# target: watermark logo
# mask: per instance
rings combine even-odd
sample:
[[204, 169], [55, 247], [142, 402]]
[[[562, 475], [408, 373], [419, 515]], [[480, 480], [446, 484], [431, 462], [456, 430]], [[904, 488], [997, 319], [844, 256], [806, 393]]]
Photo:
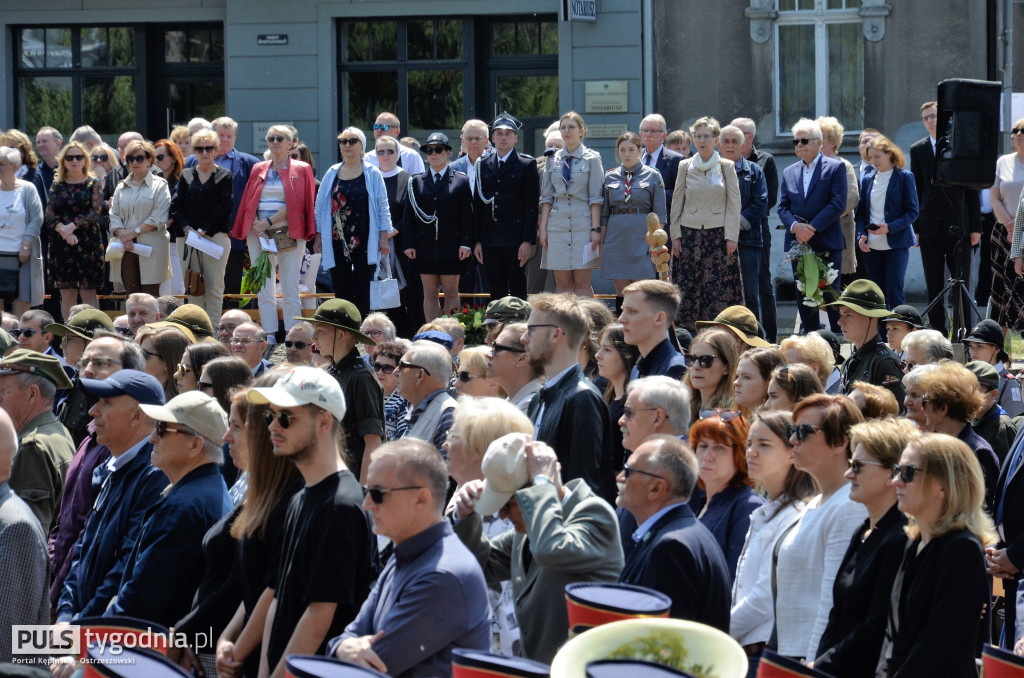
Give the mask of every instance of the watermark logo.
[[78, 655], [81, 651], [81, 627], [76, 625], [12, 625], [11, 629], [12, 637], [12, 655], [43, 655], [47, 654], [62, 655]]

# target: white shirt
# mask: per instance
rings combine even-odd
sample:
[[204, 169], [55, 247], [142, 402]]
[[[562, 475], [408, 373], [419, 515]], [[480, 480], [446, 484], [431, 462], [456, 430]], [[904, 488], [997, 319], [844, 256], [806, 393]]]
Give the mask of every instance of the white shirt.
[[820, 152], [809, 164], [805, 163], [802, 163], [802, 170], [803, 192], [805, 198], [808, 192], [811, 181], [815, 168], [819, 163], [822, 155]]
[[855, 529], [869, 516], [864, 506], [849, 499], [850, 484], [846, 483], [822, 504], [820, 495], [810, 501], [797, 526], [787, 534], [781, 546], [776, 571], [777, 593], [775, 604], [778, 652], [785, 656], [810, 660], [814, 659], [833, 604], [833, 583]]
[[794, 503], [776, 513], [781, 502], [776, 498], [760, 506], [752, 512], [744, 546], [738, 561], [736, 576], [733, 586], [730, 622], [730, 635], [741, 645], [748, 645], [769, 640], [774, 620], [771, 589], [772, 553], [781, 534], [799, 518], [805, 505], [802, 501]]
[[[869, 200], [869, 219], [871, 224], [876, 224], [885, 222], [884, 208], [888, 187], [894, 171], [890, 170], [876, 172]], [[888, 245], [887, 234], [878, 234], [868, 231], [867, 236], [867, 243], [870, 248], [876, 250], [888, 250], [892, 248]]]
[[660, 146], [652, 153], [644, 152], [642, 160], [642, 164], [646, 165], [657, 168], [656, 167], [664, 146]]

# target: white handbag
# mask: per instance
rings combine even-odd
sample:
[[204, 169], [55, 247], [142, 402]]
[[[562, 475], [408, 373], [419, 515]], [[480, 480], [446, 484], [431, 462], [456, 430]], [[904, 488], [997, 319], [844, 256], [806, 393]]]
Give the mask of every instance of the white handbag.
[[389, 258], [384, 256], [378, 264], [376, 276], [370, 283], [370, 309], [379, 310], [393, 308], [400, 306], [400, 289], [398, 280], [393, 277], [390, 268]]

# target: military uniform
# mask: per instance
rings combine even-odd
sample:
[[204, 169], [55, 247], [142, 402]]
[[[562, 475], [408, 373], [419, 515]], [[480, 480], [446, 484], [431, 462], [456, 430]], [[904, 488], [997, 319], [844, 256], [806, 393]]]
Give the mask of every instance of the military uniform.
[[848, 395], [853, 389], [854, 381], [862, 381], [887, 388], [894, 394], [902, 410], [905, 391], [902, 381], [903, 376], [898, 355], [875, 335], [852, 354], [844, 363], [841, 370], [840, 392]]

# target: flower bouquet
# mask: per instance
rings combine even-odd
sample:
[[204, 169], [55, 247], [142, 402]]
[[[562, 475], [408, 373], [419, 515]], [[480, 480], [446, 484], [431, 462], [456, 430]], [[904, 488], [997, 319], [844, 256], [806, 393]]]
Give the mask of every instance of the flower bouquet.
[[796, 267], [794, 279], [797, 290], [803, 295], [800, 303], [813, 308], [822, 307], [826, 302], [825, 297], [827, 293], [830, 297], [829, 302], [839, 297], [835, 290], [831, 285], [839, 275], [832, 262], [825, 261], [821, 254], [815, 252], [806, 244], [795, 244], [786, 255], [784, 262], [796, 262]]
[[442, 316], [453, 318], [461, 324], [465, 333], [465, 340], [464, 342], [466, 346], [477, 345], [482, 345], [486, 336], [487, 330], [483, 323], [485, 307], [484, 305], [478, 305], [471, 307], [465, 305], [460, 313]]

